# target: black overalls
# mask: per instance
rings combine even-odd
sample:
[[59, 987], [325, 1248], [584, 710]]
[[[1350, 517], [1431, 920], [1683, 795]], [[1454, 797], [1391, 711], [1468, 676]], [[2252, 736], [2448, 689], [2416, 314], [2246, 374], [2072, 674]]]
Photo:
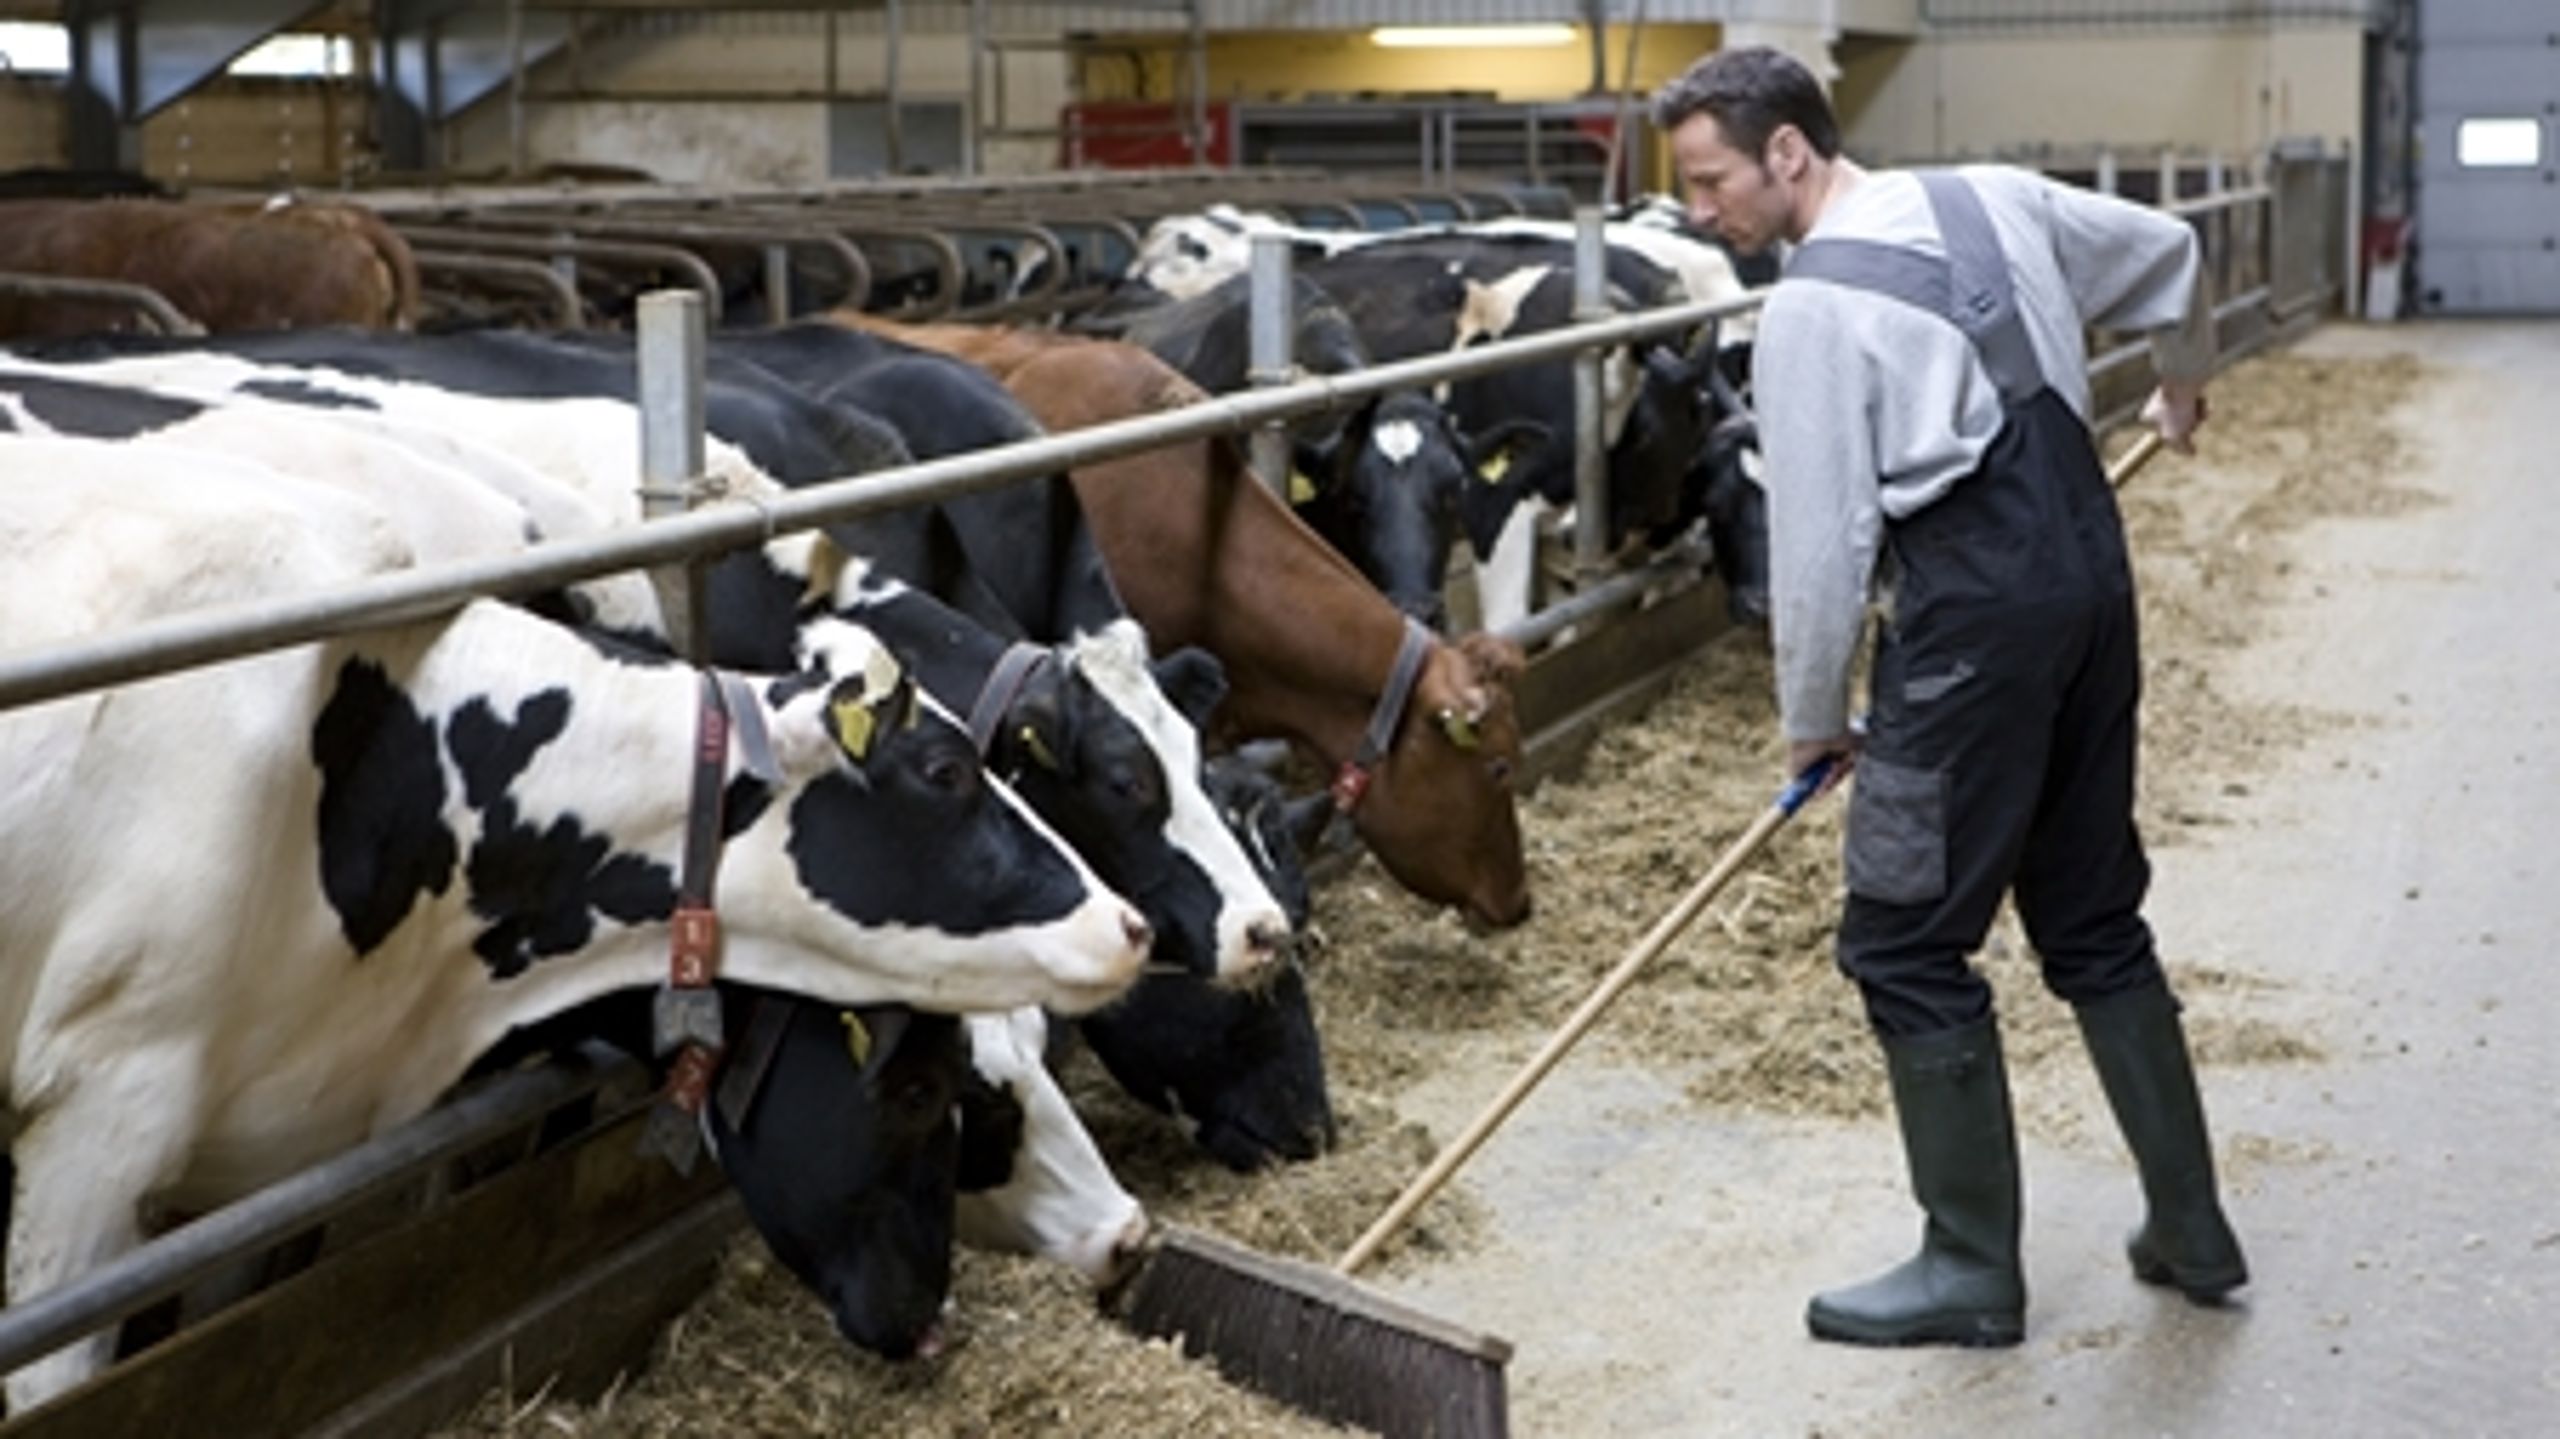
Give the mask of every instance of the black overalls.
[[1991, 1013], [1991, 989], [1968, 962], [2011, 892], [2051, 990], [2078, 1004], [2144, 984], [2160, 973], [2150, 932], [2139, 912], [2150, 873], [2133, 821], [2139, 670], [2136, 605], [2120, 519], [2086, 424], [2044, 380], [2019, 313], [2007, 263], [1978, 195], [1952, 171], [1920, 173], [1949, 256], [1944, 260], [1865, 240], [1815, 239], [1798, 248], [1787, 273], [1866, 290], [1943, 315], [1967, 334], [2003, 396], [2005, 424], [1976, 469], [1924, 510], [1886, 525], [1880, 564], [1886, 603], [1874, 656], [1867, 738], [1854, 775], [1846, 835], [1847, 899], [1838, 938], [1839, 965], [1860, 984], [1871, 1022], [1885, 1036], [1914, 1036], [1969, 1024]]

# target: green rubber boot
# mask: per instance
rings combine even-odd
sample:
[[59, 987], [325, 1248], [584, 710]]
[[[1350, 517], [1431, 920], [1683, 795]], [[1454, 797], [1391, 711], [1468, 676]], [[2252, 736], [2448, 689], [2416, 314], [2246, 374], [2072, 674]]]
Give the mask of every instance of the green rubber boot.
[[2010, 1099], [1996, 1022], [1989, 1019], [1962, 1028], [1923, 1036], [1882, 1040], [1915, 1197], [1927, 1216], [1919, 1253], [1872, 1281], [1816, 1295], [1807, 1309], [1807, 1324], [1816, 1338], [1871, 1345], [1947, 1344], [1971, 1347], [2010, 1346], [2022, 1340], [2025, 1293], [2020, 1258], [2020, 1178]]
[[2148, 1283], [2176, 1286], [2194, 1303], [2213, 1304], [2248, 1280], [2241, 1248], [2218, 1202], [2212, 1149], [2176, 1001], [2163, 982], [2076, 1007], [2081, 1031], [2104, 1090], [2139, 1169], [2148, 1212], [2144, 1223], [2131, 1237], [2126, 1248], [2136, 1276]]

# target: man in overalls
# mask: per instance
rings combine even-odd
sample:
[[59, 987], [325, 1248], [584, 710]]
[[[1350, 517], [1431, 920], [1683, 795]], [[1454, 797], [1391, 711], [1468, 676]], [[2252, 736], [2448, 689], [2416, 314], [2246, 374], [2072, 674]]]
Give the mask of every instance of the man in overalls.
[[[2023, 1337], [2018, 1149], [1990, 988], [1970, 964], [2005, 896], [2013, 898], [2050, 990], [2069, 1003], [2139, 1170], [2149, 1213], [2127, 1246], [2136, 1276], [2212, 1303], [2246, 1281], [2245, 1262], [2217, 1199], [2211, 1149], [2187, 1045], [2141, 909], [2150, 871], [2133, 822], [2139, 670], [2135, 602], [2120, 520], [2092, 441], [2083, 326], [2150, 333], [2161, 385], [2143, 413], [2172, 448], [2187, 451], [2213, 354], [2194, 234], [2175, 217], [2004, 167], [1869, 173], [1840, 153], [1837, 121], [1811, 72], [1777, 51], [1756, 47], [1708, 55], [1654, 97], [1697, 223], [1748, 254], [1785, 240], [1792, 252], [1759, 322], [1753, 383], [1768, 484], [1776, 686], [1792, 774], [1824, 756], [1854, 771], [1837, 953], [1883, 1046], [1914, 1193], [1927, 1218], [1918, 1255], [1878, 1278], [1814, 1297], [1806, 1317], [1816, 1337], [1867, 1344], [2011, 1345]], [[1863, 738], [1849, 720], [1850, 671], [1871, 595], [1881, 603]]]

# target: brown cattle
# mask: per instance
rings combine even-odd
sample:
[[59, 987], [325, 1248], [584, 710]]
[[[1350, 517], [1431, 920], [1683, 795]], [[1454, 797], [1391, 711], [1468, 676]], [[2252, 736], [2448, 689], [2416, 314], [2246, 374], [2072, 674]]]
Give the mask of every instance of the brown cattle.
[[[1403, 618], [1353, 566], [1248, 475], [1232, 442], [1213, 438], [1085, 466], [1070, 474], [1115, 585], [1158, 649], [1197, 644], [1221, 658], [1232, 688], [1219, 713], [1220, 728], [1234, 738], [1286, 737], [1338, 767], [1355, 754], [1406, 633]], [[1527, 917], [1529, 896], [1511, 779], [1521, 742], [1509, 692], [1522, 662], [1516, 645], [1478, 633], [1451, 644], [1434, 639], [1392, 747], [1350, 816], [1372, 854], [1407, 889], [1497, 925]], [[1041, 331], [954, 325], [894, 325], [850, 311], [830, 318], [897, 340], [954, 355], [987, 369], [1052, 433], [1182, 407], [1204, 396], [1177, 372], [1138, 347]], [[1446, 714], [1471, 721], [1475, 744], [1463, 747], [1437, 719]]]
[[[405, 329], [416, 322], [418, 276], [409, 246], [378, 217], [362, 207], [332, 203], [283, 202], [259, 206], [206, 205], [154, 199], [0, 201], [0, 271], [123, 281], [149, 286], [210, 332], [287, 329], [326, 325]], [[27, 338], [136, 328], [130, 307], [0, 292], [0, 338]]]

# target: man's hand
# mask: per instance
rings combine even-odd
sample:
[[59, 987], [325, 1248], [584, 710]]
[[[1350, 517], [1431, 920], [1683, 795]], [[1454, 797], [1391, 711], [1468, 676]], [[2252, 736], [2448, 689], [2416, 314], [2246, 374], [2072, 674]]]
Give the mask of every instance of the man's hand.
[[2141, 410], [2141, 419], [2155, 428], [2168, 448], [2182, 455], [2193, 455], [2192, 436], [2208, 416], [2202, 381], [2163, 380]]
[[1824, 757], [1832, 757], [1835, 763], [1815, 793], [1816, 797], [1830, 792], [1847, 776], [1855, 764], [1863, 738], [1855, 734], [1844, 734], [1826, 739], [1790, 741], [1788, 747], [1787, 778], [1791, 781]]

